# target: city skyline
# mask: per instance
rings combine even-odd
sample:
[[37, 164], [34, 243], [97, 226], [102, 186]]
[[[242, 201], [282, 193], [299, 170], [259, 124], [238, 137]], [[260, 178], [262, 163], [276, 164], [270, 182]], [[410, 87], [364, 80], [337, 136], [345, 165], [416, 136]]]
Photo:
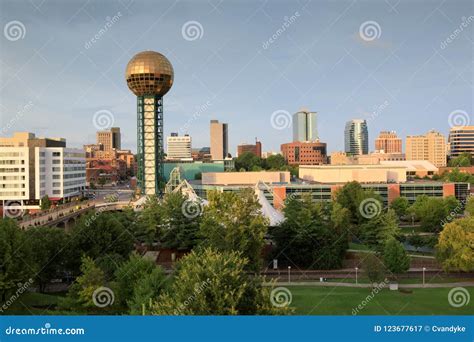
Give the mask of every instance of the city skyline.
[[[119, 2], [92, 5], [79, 0], [72, 6], [3, 2], [2, 26], [16, 20], [24, 26], [23, 39], [2, 37], [1, 127], [3, 135], [8, 136], [15, 131], [31, 131], [40, 136], [60, 136], [66, 138], [70, 146], [79, 147], [95, 140], [94, 116], [101, 112], [123, 131], [123, 148], [135, 150], [135, 99], [123, 83], [123, 71], [129, 58], [140, 50], [157, 50], [166, 54], [176, 69], [176, 85], [165, 100], [165, 137], [174, 132], [191, 134], [194, 147], [209, 146], [208, 120], [215, 119], [230, 124], [229, 149], [234, 155], [238, 144], [259, 136], [267, 151], [278, 150], [281, 144], [292, 140], [292, 125], [274, 128], [271, 119], [275, 112], [293, 114], [304, 106], [318, 112], [320, 139], [328, 144], [328, 152], [344, 150], [344, 122], [353, 119], [367, 119], [370, 137], [384, 130], [395, 130], [402, 139], [434, 129], [447, 136], [455, 112], [472, 122], [472, 67], [468, 42], [473, 31], [471, 2], [409, 4], [403, 1], [398, 4], [345, 2], [327, 3], [320, 10], [314, 2], [268, 4], [264, 2], [242, 6], [227, 3], [218, 5], [163, 2], [161, 16], [142, 11], [139, 0], [125, 5]], [[362, 24], [374, 21], [375, 37], [364, 36], [361, 32]], [[48, 12], [48, 22], [36, 24]], [[197, 36], [185, 30], [192, 24]], [[168, 32], [159, 39], [153, 38], [161, 31]], [[463, 31], [453, 34], [464, 22]], [[375, 150], [372, 138], [368, 150]], [[149, 22], [146, 28], [136, 22]], [[188, 15], [177, 15], [184, 10]]]

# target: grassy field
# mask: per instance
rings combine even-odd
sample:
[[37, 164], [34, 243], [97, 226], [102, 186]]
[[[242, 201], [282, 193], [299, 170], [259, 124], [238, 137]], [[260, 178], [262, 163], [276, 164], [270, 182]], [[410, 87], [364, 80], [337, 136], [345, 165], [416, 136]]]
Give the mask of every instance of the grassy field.
[[[363, 308], [359, 310], [358, 315], [474, 315], [474, 287], [467, 288], [470, 294], [471, 300], [468, 305], [459, 308], [455, 308], [450, 305], [448, 301], [448, 294], [451, 288], [415, 289], [411, 289], [412, 293], [405, 293], [384, 289], [377, 293]], [[361, 304], [372, 291], [371, 289], [335, 287], [303, 287], [305, 286], [293, 287], [288, 287], [292, 294], [292, 306], [295, 310], [295, 315], [353, 315], [353, 309], [357, 309], [358, 305]]]
[[12, 305], [3, 313], [9, 315], [40, 315], [57, 314], [52, 310], [58, 304], [59, 299], [65, 294], [52, 294], [30, 293], [24, 293], [21, 297], [14, 301]]
[[[468, 305], [458, 308], [452, 307], [448, 301], [448, 294], [451, 288], [421, 289], [410, 289], [411, 293], [405, 293], [384, 289], [374, 295], [356, 314], [361, 315], [474, 315], [474, 287], [467, 288], [472, 298]], [[372, 289], [335, 287], [289, 286], [287, 287], [292, 292], [292, 301], [291, 305], [295, 310], [294, 315], [352, 315], [354, 310], [372, 293]], [[62, 294], [58, 295], [51, 295], [32, 293], [27, 293], [18, 300], [7, 310], [2, 314], [13, 315], [39, 315], [64, 314], [68, 315], [75, 314], [74, 312], [64, 312], [53, 310]]]
[[[474, 279], [470, 278], [465, 278], [445, 277], [438, 275], [433, 276], [427, 275], [425, 279], [425, 284], [439, 284], [461, 282], [473, 282]], [[422, 281], [422, 276], [415, 278], [401, 278], [396, 281], [400, 284], [422, 284], [423, 280]], [[326, 282], [330, 282], [355, 283], [355, 278], [326, 278]], [[364, 276], [358, 276], [358, 284], [370, 284], [369, 280]]]

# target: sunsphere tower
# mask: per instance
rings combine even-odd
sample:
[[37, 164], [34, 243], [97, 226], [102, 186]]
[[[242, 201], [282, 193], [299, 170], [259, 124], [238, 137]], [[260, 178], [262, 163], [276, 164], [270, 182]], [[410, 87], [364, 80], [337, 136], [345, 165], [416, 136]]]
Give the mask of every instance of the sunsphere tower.
[[138, 186], [142, 194], [147, 195], [153, 195], [161, 193], [164, 186], [164, 176], [163, 159], [164, 155], [163, 144], [163, 96], [169, 91], [172, 86], [174, 77], [174, 71], [172, 66], [168, 59], [163, 55], [157, 52], [151, 51], [144, 51], [135, 55], [129, 62], [126, 69], [126, 79], [128, 87], [137, 97], [137, 160], [138, 172], [137, 174]]

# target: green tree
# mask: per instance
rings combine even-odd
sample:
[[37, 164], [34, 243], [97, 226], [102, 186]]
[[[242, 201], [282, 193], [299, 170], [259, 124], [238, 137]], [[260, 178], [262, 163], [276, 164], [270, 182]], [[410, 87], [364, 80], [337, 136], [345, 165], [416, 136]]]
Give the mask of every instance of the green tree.
[[209, 202], [204, 211], [201, 221], [199, 234], [202, 239], [201, 245], [205, 247], [211, 247], [219, 251], [240, 251], [245, 257], [249, 259], [248, 268], [254, 271], [258, 271], [261, 266], [261, 254], [265, 243], [264, 238], [268, 228], [268, 221], [260, 212], [261, 207], [252, 189], [245, 189], [238, 193], [228, 192], [208, 192], [208, 199]]
[[407, 215], [408, 210], [410, 206], [408, 199], [405, 197], [399, 197], [395, 199], [390, 203], [390, 208], [394, 210], [399, 218], [401, 218]]
[[46, 285], [53, 279], [62, 277], [67, 268], [71, 255], [68, 245], [69, 240], [67, 235], [63, 229], [48, 227], [36, 227], [30, 229], [25, 232], [29, 247], [31, 251], [33, 262], [35, 263], [37, 271], [34, 278], [38, 285], [40, 292], [44, 292]]
[[396, 214], [393, 209], [389, 209], [386, 213], [382, 213], [366, 222], [361, 225], [361, 236], [364, 243], [374, 248], [378, 251], [382, 250], [388, 240], [398, 237], [400, 233], [400, 229], [398, 225], [398, 219]]
[[115, 273], [115, 279], [117, 286], [117, 292], [116, 297], [117, 303], [122, 306], [129, 305], [132, 299], [135, 287], [140, 280], [143, 279], [153, 272], [153, 270], [157, 267], [153, 261], [142, 257], [134, 253], [132, 253], [127, 261], [120, 266]]
[[161, 211], [159, 227], [161, 232], [161, 242], [164, 247], [170, 248], [185, 249], [185, 250], [193, 248], [197, 243], [197, 234], [199, 230], [200, 216], [202, 209], [202, 205], [196, 202], [192, 202], [179, 192], [175, 193], [165, 194], [159, 210]]
[[465, 213], [472, 217], [474, 217], [474, 195], [473, 197], [472, 195], [468, 197], [465, 207]]
[[347, 228], [350, 218], [348, 210], [337, 203], [326, 203], [322, 202], [312, 203], [311, 195], [305, 194], [300, 201], [293, 197], [288, 199], [283, 210], [286, 218], [281, 224], [270, 231], [271, 238], [275, 243], [274, 258], [285, 258], [280, 263], [293, 263], [301, 267], [321, 269], [341, 268], [343, 258], [348, 245]]
[[95, 260], [95, 264], [100, 267], [104, 274], [106, 281], [111, 282], [115, 279], [115, 273], [120, 266], [125, 260], [124, 256], [116, 253], [112, 253], [110, 254], [105, 254], [99, 257]]
[[414, 214], [417, 220], [419, 220], [421, 225], [424, 230], [433, 232], [437, 232], [441, 229], [442, 223], [447, 217], [449, 213], [448, 208], [442, 198], [430, 197], [423, 195], [422, 196], [418, 196], [416, 200], [410, 208], [410, 212]]
[[[71, 231], [71, 250], [75, 256], [73, 260], [79, 260], [84, 255], [91, 257], [94, 260], [105, 254], [118, 254], [126, 258], [133, 250], [135, 241], [133, 235], [124, 224], [123, 218], [120, 213], [102, 212], [96, 211], [82, 217], [79, 220]], [[73, 267], [77, 269], [77, 261], [73, 263]]]
[[449, 214], [451, 213], [456, 214], [460, 214], [462, 213], [461, 206], [460, 202], [457, 200], [455, 196], [449, 196], [445, 198], [444, 199], [444, 204], [446, 208], [446, 212]]
[[48, 195], [45, 195], [42, 199], [41, 197], [40, 205], [40, 209], [42, 210], [46, 210], [50, 209], [52, 204], [50, 199]]
[[384, 263], [388, 270], [395, 274], [403, 273], [409, 270], [410, 264], [410, 259], [406, 252], [401, 243], [394, 238], [390, 238], [386, 243], [384, 249], [383, 255]]
[[386, 269], [382, 261], [373, 253], [368, 253], [362, 261], [362, 267], [367, 277], [372, 284], [381, 282], [385, 279], [385, 275]]
[[438, 243], [436, 247], [437, 251], [437, 258], [441, 263], [445, 271], [461, 271], [470, 272], [474, 271], [474, 217], [466, 217], [466, 218], [454, 220], [454, 221], [445, 225], [439, 236]]
[[0, 219], [0, 285], [1, 303], [5, 302], [8, 294], [12, 291], [17, 288], [18, 284], [30, 281], [30, 277], [34, 276], [36, 271], [31, 254], [31, 250], [27, 246], [25, 234], [18, 226], [15, 220], [7, 218], [5, 219]]
[[443, 173], [442, 178], [444, 181], [451, 182], [465, 182], [469, 183], [474, 184], [474, 175], [472, 175], [468, 173], [461, 172], [458, 168], [454, 168], [451, 172], [447, 172]]
[[468, 152], [466, 152], [459, 155], [459, 156], [450, 160], [448, 165], [451, 167], [468, 167], [472, 165], [472, 158], [470, 153]]
[[274, 170], [281, 170], [286, 164], [284, 157], [280, 154], [275, 154], [277, 155], [272, 155], [265, 159], [264, 161], [265, 169]]
[[378, 216], [383, 211], [383, 203], [382, 198], [371, 190], [364, 190], [358, 182], [354, 181], [344, 185], [342, 188], [338, 189], [335, 195], [335, 201], [348, 210], [350, 214], [350, 222], [351, 220], [350, 230], [354, 237], [360, 238], [361, 231], [359, 229], [362, 224], [367, 222]]
[[346, 184], [335, 193], [335, 201], [341, 205], [344, 208], [348, 209], [351, 214], [351, 221], [354, 225], [359, 223], [359, 217], [357, 214], [359, 210], [359, 206], [361, 202], [364, 197], [364, 190], [359, 182], [354, 181]]
[[250, 152], [245, 152], [238, 156], [235, 160], [235, 169], [238, 170], [244, 169], [246, 171], [251, 171], [254, 166], [262, 167], [262, 159], [254, 154]]
[[106, 177], [102, 176], [100, 176], [98, 180], [98, 184], [102, 187], [107, 183], [107, 181]]
[[75, 281], [69, 289], [66, 297], [60, 303], [60, 307], [69, 310], [72, 308], [76, 310], [85, 310], [83, 309], [91, 310], [98, 309], [94, 302], [95, 292], [98, 289], [102, 287], [106, 284], [104, 272], [97, 266], [92, 258], [85, 256], [81, 260], [81, 264], [80, 269], [81, 275], [77, 277]]
[[141, 213], [138, 218], [138, 229], [141, 233], [139, 237], [138, 237], [140, 241], [151, 243], [155, 241], [160, 241], [162, 234], [160, 226], [162, 221], [162, 215], [161, 204], [159, 200], [156, 196], [150, 196], [147, 200]]
[[143, 277], [137, 280], [133, 289], [132, 298], [128, 302], [130, 309], [130, 313], [133, 315], [142, 314], [145, 308], [145, 314], [148, 314], [152, 307], [152, 303], [156, 302], [163, 291], [166, 287], [168, 278], [164, 273], [161, 267], [154, 267], [150, 273], [143, 275]]
[[159, 315], [261, 315], [280, 314], [288, 312], [288, 308], [278, 308], [271, 305], [270, 289], [262, 284], [263, 280], [259, 277], [251, 276], [244, 270], [248, 268], [248, 259], [238, 252], [228, 251], [219, 252], [211, 247], [197, 251], [194, 250], [179, 261], [174, 279], [170, 289], [161, 295], [153, 306], [152, 313]]

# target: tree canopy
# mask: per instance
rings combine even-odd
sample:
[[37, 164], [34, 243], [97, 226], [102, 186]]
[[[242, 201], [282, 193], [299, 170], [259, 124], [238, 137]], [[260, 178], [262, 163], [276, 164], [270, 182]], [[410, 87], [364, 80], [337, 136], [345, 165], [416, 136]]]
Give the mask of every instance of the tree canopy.
[[285, 220], [278, 226], [273, 228], [270, 233], [272, 239], [276, 244], [274, 255], [283, 264], [295, 264], [299, 267], [307, 267], [317, 269], [328, 269], [341, 267], [343, 258], [348, 245], [348, 237], [347, 233], [350, 217], [348, 210], [337, 203], [313, 202], [308, 194], [303, 196], [301, 201], [293, 197], [288, 199], [284, 208]]
[[272, 306], [270, 299], [270, 289], [262, 285], [263, 279], [249, 275], [245, 270], [248, 266], [249, 260], [239, 252], [233, 251], [218, 251], [212, 248], [194, 250], [178, 262], [177, 270], [170, 289], [161, 295], [153, 305], [152, 313], [159, 315], [256, 315], [281, 314], [287, 312], [287, 308], [279, 308]]
[[445, 225], [439, 236], [438, 243], [436, 247], [437, 251], [437, 256], [446, 271], [463, 271], [468, 272], [474, 270], [474, 217], [465, 217], [467, 218], [458, 219]]
[[200, 245], [204, 247], [211, 247], [219, 251], [240, 251], [250, 262], [245, 266], [254, 271], [259, 271], [261, 264], [261, 254], [265, 243], [264, 238], [268, 228], [268, 221], [261, 213], [261, 207], [252, 189], [245, 189], [238, 193], [228, 192], [208, 192], [208, 199], [209, 202], [204, 211], [201, 219], [199, 235], [201, 239]]

